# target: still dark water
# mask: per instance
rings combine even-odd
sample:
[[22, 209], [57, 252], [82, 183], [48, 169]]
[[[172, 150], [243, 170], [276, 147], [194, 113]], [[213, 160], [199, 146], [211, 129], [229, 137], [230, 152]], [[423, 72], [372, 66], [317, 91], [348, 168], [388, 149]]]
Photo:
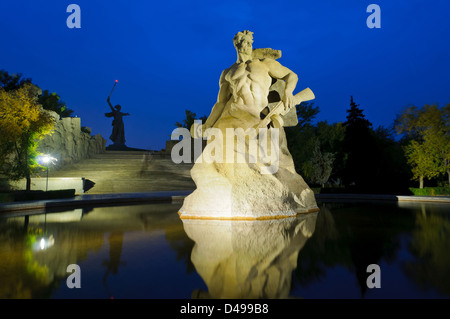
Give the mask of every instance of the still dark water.
[[[448, 205], [438, 204], [319, 203], [320, 212], [288, 219], [265, 221], [181, 221], [177, 213], [181, 204], [168, 204], [101, 207], [18, 217], [0, 217], [0, 298], [254, 298], [450, 298], [450, 209]], [[368, 288], [366, 281], [371, 272], [366, 271], [369, 264], [379, 264], [381, 288]], [[79, 266], [81, 288], [68, 288], [66, 281], [70, 273], [66, 270], [71, 263]]]

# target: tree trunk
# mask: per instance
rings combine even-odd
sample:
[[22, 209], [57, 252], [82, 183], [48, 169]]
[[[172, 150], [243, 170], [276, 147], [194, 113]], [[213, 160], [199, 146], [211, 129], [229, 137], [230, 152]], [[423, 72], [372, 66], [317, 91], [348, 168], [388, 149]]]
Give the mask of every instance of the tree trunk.
[[26, 190], [28, 193], [31, 189], [31, 177], [30, 170], [28, 162], [28, 150], [26, 150], [25, 155], [26, 173]]
[[450, 170], [447, 170], [448, 178], [449, 186], [450, 188]]
[[424, 184], [423, 181], [423, 176], [420, 176], [420, 189], [423, 189]]
[[26, 178], [26, 190], [27, 192], [31, 190], [31, 177], [28, 175]]

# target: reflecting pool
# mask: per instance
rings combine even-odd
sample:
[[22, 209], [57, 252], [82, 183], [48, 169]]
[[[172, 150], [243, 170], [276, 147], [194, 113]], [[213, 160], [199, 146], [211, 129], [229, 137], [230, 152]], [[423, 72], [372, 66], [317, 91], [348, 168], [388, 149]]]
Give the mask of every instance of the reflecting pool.
[[[181, 220], [177, 213], [182, 203], [82, 208], [62, 212], [51, 211], [40, 214], [0, 216], [0, 298], [257, 298], [450, 298], [450, 210], [448, 205], [436, 203], [319, 203], [320, 212], [285, 219], [252, 221]], [[368, 288], [367, 280], [371, 273], [366, 270], [370, 264], [379, 264], [381, 288]], [[81, 288], [68, 288], [67, 281], [72, 272], [66, 268], [74, 263], [79, 266]]]

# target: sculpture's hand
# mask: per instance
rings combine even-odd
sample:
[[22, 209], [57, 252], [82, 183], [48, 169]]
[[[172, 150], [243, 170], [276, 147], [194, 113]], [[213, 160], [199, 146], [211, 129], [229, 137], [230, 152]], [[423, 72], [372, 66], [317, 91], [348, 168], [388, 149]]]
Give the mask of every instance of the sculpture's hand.
[[284, 123], [284, 121], [280, 115], [276, 114], [275, 115], [271, 117], [271, 125], [275, 128], [279, 128], [283, 127]]
[[292, 93], [285, 92], [283, 99], [284, 107], [284, 111], [288, 111], [290, 108], [295, 107], [295, 99]]

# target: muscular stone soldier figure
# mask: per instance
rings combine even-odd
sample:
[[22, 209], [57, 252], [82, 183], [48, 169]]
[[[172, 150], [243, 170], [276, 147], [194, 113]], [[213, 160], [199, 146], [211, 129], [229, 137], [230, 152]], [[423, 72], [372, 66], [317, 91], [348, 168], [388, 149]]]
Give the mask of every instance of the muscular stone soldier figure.
[[[269, 58], [263, 59], [254, 59], [252, 53], [253, 33], [249, 31], [244, 31], [236, 34], [233, 40], [237, 53], [237, 62], [223, 72], [220, 78], [220, 89], [217, 102], [214, 107], [203, 128], [206, 129], [213, 126], [221, 118], [231, 117], [242, 120], [239, 122], [246, 122], [248, 126], [260, 122], [260, 113], [268, 104], [269, 89], [272, 83], [272, 78], [285, 80], [286, 85], [283, 100], [285, 110], [295, 106], [293, 92], [296, 86], [298, 79], [296, 74], [273, 59]], [[276, 116], [274, 120], [281, 120], [280, 116]]]
[[[305, 212], [312, 211], [317, 209], [313, 193], [300, 175], [295, 172], [293, 160], [287, 148], [283, 125], [283, 117], [276, 113], [270, 115], [270, 125], [280, 130], [280, 150], [278, 171], [270, 176], [261, 175], [258, 165], [225, 163], [196, 163], [191, 171], [191, 175], [197, 186], [197, 190], [185, 199], [184, 206], [180, 209], [181, 217], [188, 218], [201, 217], [209, 214], [222, 218], [251, 218], [295, 215], [298, 211]], [[296, 74], [272, 58], [260, 58], [254, 56], [252, 45], [253, 37], [251, 31], [243, 31], [236, 34], [233, 40], [237, 53], [237, 62], [222, 72], [219, 83], [220, 87], [218, 98], [208, 118], [201, 129], [203, 134], [208, 128], [218, 129], [223, 132], [230, 128], [240, 128], [245, 129], [257, 127], [261, 120], [261, 115], [269, 104], [269, 91], [274, 80], [278, 79], [284, 82], [284, 91], [281, 95], [284, 111], [294, 108], [298, 101], [293, 94], [298, 78]], [[195, 129], [191, 132], [197, 137], [201, 133]]]

